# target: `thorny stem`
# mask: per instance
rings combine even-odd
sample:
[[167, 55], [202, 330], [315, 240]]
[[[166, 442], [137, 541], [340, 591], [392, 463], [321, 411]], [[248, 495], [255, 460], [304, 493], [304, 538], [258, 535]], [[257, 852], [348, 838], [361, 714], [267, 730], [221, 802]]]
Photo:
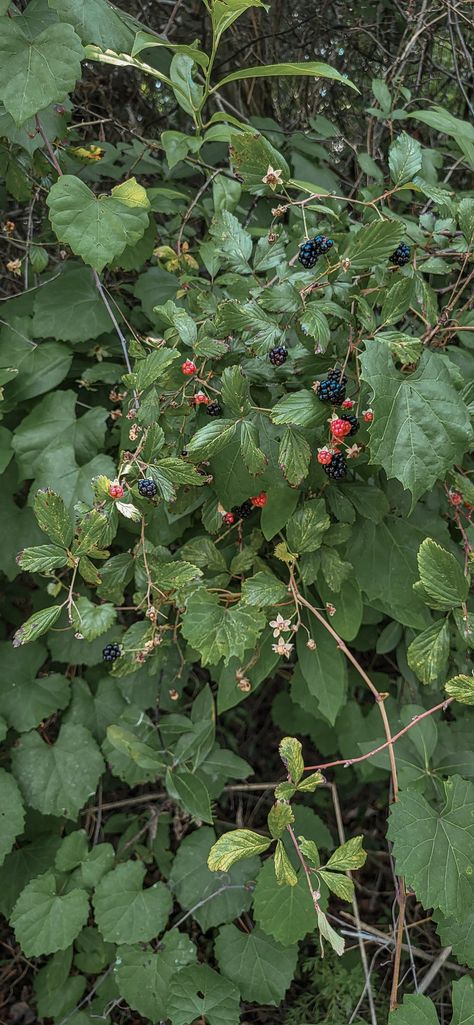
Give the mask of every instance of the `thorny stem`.
[[[392, 785], [392, 798], [395, 803], [398, 798], [399, 789], [397, 768], [390, 725], [384, 703], [386, 696], [380, 693], [356, 658], [324, 616], [309, 602], [300, 594], [295, 579], [293, 571], [290, 567], [290, 586], [295, 602], [307, 608], [331, 635], [339, 648], [351, 663], [371, 692], [379, 709], [386, 738], [389, 756]], [[398, 890], [397, 897], [399, 908], [390, 1003], [390, 1009], [394, 1010], [397, 1006], [397, 998], [400, 972], [401, 952], [405, 919], [406, 893], [403, 877], [398, 877]]]
[[384, 750], [393, 744], [421, 721], [438, 711], [444, 710], [453, 702], [454, 698], [449, 697], [436, 705], [420, 714], [413, 717], [412, 721], [389, 740], [368, 752], [354, 758], [342, 759], [322, 764], [310, 766], [305, 766], [305, 771], [311, 771], [322, 770], [341, 765], [347, 767], [365, 760]]

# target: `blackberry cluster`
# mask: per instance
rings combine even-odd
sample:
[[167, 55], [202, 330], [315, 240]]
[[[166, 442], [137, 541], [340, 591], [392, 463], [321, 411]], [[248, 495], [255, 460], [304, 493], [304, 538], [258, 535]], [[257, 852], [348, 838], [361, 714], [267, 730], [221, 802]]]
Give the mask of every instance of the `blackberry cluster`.
[[206, 408], [207, 415], [214, 417], [219, 417], [222, 413], [222, 408], [218, 402], [214, 402], [207, 405]]
[[360, 425], [359, 421], [356, 416], [350, 414], [348, 415], [342, 415], [340, 418], [351, 425], [351, 429], [347, 437], [352, 437], [358, 432]]
[[323, 465], [323, 469], [328, 477], [334, 480], [339, 480], [345, 478], [347, 471], [347, 464], [343, 454], [338, 452], [334, 454], [330, 463]]
[[121, 646], [117, 643], [113, 642], [106, 645], [103, 650], [103, 660], [107, 662], [115, 662], [121, 655]]
[[411, 248], [407, 243], [401, 242], [390, 258], [391, 263], [395, 264], [401, 267], [407, 264], [410, 258]]
[[231, 510], [237, 519], [242, 519], [246, 518], [252, 514], [253, 507], [250, 501], [246, 499], [240, 506], [236, 505]]
[[333, 405], [341, 404], [344, 400], [345, 396], [345, 387], [347, 382], [347, 378], [338, 368], [329, 371], [326, 380], [321, 381], [318, 390], [318, 398], [322, 401], [329, 402]]
[[138, 490], [141, 496], [147, 498], [153, 498], [157, 493], [157, 486], [154, 480], [150, 478], [145, 478], [138, 481]]
[[310, 269], [314, 267], [320, 255], [326, 254], [333, 245], [333, 240], [323, 235], [319, 234], [313, 238], [308, 240], [300, 246], [298, 258], [299, 261], [305, 269]]
[[270, 350], [268, 356], [270, 361], [274, 366], [278, 367], [283, 365], [286, 361], [288, 357], [288, 351], [285, 345], [280, 345], [276, 346]]

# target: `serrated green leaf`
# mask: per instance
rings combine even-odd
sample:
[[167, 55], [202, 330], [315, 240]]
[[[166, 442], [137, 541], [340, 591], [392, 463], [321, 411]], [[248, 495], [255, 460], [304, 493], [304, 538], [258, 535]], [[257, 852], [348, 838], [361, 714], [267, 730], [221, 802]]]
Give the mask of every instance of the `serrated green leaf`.
[[292, 947], [309, 932], [313, 932], [316, 924], [316, 913], [303, 871], [299, 873], [297, 885], [280, 887], [277, 882], [272, 859], [268, 858], [258, 875], [255, 889], [253, 910], [255, 920], [262, 930], [286, 947]]
[[62, 499], [50, 489], [37, 492], [35, 496], [33, 505], [36, 518], [40, 529], [50, 537], [52, 541], [61, 546], [68, 547], [72, 541], [73, 533], [73, 524], [72, 519]]
[[232, 865], [244, 858], [250, 858], [267, 850], [270, 846], [272, 841], [261, 835], [246, 829], [237, 829], [222, 836], [213, 844], [210, 850], [207, 862], [209, 869], [214, 872], [219, 871], [228, 871]]
[[358, 271], [386, 261], [397, 247], [403, 236], [403, 226], [400, 222], [375, 220], [369, 224], [362, 226], [358, 232], [350, 238], [344, 254], [350, 261], [350, 272]]
[[127, 245], [133, 245], [142, 237], [148, 224], [149, 201], [145, 189], [132, 178], [113, 188], [110, 196], [96, 197], [84, 182], [73, 175], [63, 175], [51, 188], [47, 198], [51, 225], [59, 241], [66, 242], [74, 253], [99, 272], [116, 257], [122, 253]]
[[412, 181], [414, 177], [421, 168], [422, 164], [422, 152], [420, 143], [405, 132], [402, 132], [390, 147], [388, 159], [392, 180], [395, 185], [400, 185]]
[[74, 819], [89, 797], [94, 793], [105, 764], [98, 748], [90, 732], [81, 725], [65, 723], [61, 728], [56, 743], [48, 745], [35, 731], [23, 735], [12, 753], [13, 770], [28, 804], [45, 815], [63, 816]]
[[93, 900], [96, 922], [104, 940], [116, 943], [132, 943], [145, 942], [158, 936], [165, 928], [172, 905], [172, 896], [163, 882], [157, 882], [146, 889], [142, 889], [145, 872], [145, 866], [139, 862], [129, 861], [118, 866], [102, 878], [96, 888]]
[[295, 737], [285, 737], [280, 741], [279, 748], [279, 754], [291, 778], [292, 783], [298, 784], [304, 771], [304, 762], [302, 754], [302, 745]]
[[58, 619], [62, 610], [62, 606], [57, 605], [45, 608], [35, 613], [25, 621], [19, 629], [15, 633], [13, 640], [13, 646], [18, 647], [36, 640], [50, 629]]
[[271, 417], [274, 424], [293, 424], [304, 427], [315, 427], [324, 422], [327, 417], [327, 410], [312, 391], [301, 390], [287, 395], [276, 403], [272, 410]]
[[255, 927], [250, 933], [243, 932], [234, 925], [227, 925], [220, 929], [215, 945], [216, 956], [221, 972], [237, 986], [244, 1000], [265, 1004], [278, 1005], [282, 999], [293, 978], [297, 960], [297, 948], [285, 948]]
[[281, 840], [277, 840], [274, 856], [274, 866], [276, 879], [279, 886], [287, 885], [293, 887], [297, 885], [298, 881], [298, 877], [287, 854], [284, 846]]
[[324, 534], [330, 528], [330, 520], [327, 513], [324, 499], [314, 499], [304, 503], [304, 505], [295, 512], [288, 523], [286, 533], [289, 546], [292, 551], [300, 554], [317, 550], [321, 545]]
[[354, 896], [354, 885], [352, 881], [347, 875], [330, 872], [320, 869], [318, 874], [327, 886], [329, 890], [341, 899], [345, 901], [351, 902]]
[[471, 433], [467, 411], [454, 388], [442, 357], [437, 353], [425, 351], [416, 370], [412, 374], [402, 375], [395, 369], [389, 350], [374, 340], [366, 343], [366, 351], [361, 355], [362, 375], [373, 391], [374, 420], [370, 428], [370, 443], [371, 461], [383, 467], [388, 477], [396, 477], [412, 494], [414, 502], [439, 479], [444, 477], [448, 468], [461, 458], [470, 441]]
[[114, 974], [119, 993], [131, 1008], [155, 1024], [167, 1017], [167, 1003], [170, 984], [176, 972], [196, 960], [196, 948], [186, 935], [174, 930], [164, 935], [156, 952], [152, 948], [144, 949], [142, 945], [132, 946], [121, 946], [114, 967]]
[[80, 40], [70, 24], [50, 24], [33, 39], [26, 18], [19, 16], [12, 19], [1, 17], [0, 46], [0, 97], [17, 125], [22, 125], [26, 120], [53, 103], [61, 102], [74, 87], [81, 74], [80, 62], [84, 54]]
[[106, 632], [116, 622], [116, 614], [115, 607], [109, 603], [105, 603], [101, 605], [96, 605], [83, 596], [81, 596], [75, 601], [73, 609], [73, 624], [76, 630], [88, 641], [92, 640]]
[[452, 678], [446, 683], [444, 688], [448, 695], [463, 704], [470, 705], [474, 705], [474, 680], [473, 676], [459, 675]]
[[167, 1013], [173, 1025], [184, 1025], [197, 1019], [207, 1020], [210, 1025], [235, 1025], [239, 1018], [240, 998], [238, 989], [227, 980], [205, 964], [184, 967], [180, 972], [175, 974], [170, 986]]
[[162, 377], [166, 371], [179, 357], [179, 353], [174, 350], [163, 347], [146, 356], [144, 359], [137, 361], [135, 377], [137, 390], [141, 392], [150, 386]]
[[240, 448], [242, 459], [248, 471], [253, 475], [258, 475], [263, 472], [267, 464], [267, 459], [263, 451], [259, 448], [258, 443], [259, 440], [258, 431], [255, 425], [247, 421], [243, 421], [240, 426]]
[[210, 233], [216, 244], [219, 255], [235, 272], [242, 274], [250, 273], [249, 261], [252, 251], [252, 238], [233, 214], [226, 210], [222, 210], [219, 215], [211, 224]]
[[461, 606], [466, 599], [469, 589], [469, 581], [464, 575], [457, 559], [449, 552], [429, 537], [420, 546], [417, 557], [420, 580], [427, 604], [436, 609], [449, 610]]
[[409, 886], [413, 888], [425, 908], [436, 907], [448, 916], [461, 914], [463, 906], [462, 885], [467, 875], [471, 874], [474, 857], [474, 785], [456, 775], [443, 782], [444, 804], [440, 810], [431, 807], [421, 793], [410, 789], [401, 792], [398, 803], [392, 806], [390, 813], [388, 836], [392, 840], [397, 872], [404, 875]]
[[67, 554], [64, 549], [54, 545], [41, 545], [35, 547], [27, 548], [18, 554], [17, 559], [17, 563], [22, 569], [32, 573], [37, 572], [50, 573], [53, 569], [62, 567], [67, 564]]
[[345, 947], [345, 942], [343, 938], [337, 934], [330, 924], [325, 914], [321, 910], [317, 910], [317, 919], [320, 932], [322, 937], [324, 937], [330, 944], [332, 948], [339, 957], [343, 955]]
[[20, 791], [14, 777], [3, 769], [0, 769], [0, 865], [4, 863], [5, 858], [9, 853], [17, 836], [23, 832], [25, 816], [23, 803]]
[[258, 638], [265, 625], [265, 619], [262, 613], [253, 608], [246, 607], [243, 602], [235, 603], [227, 608], [220, 604], [216, 595], [199, 588], [189, 599], [182, 620], [182, 635], [200, 653], [202, 665], [213, 665], [223, 658], [226, 665], [234, 655], [240, 659], [246, 650], [255, 646]]
[[13, 910], [10, 921], [15, 931], [15, 935], [25, 955], [31, 957], [53, 953], [67, 948], [86, 923], [89, 912], [89, 901], [83, 889], [73, 889], [64, 894], [58, 894], [55, 876], [51, 871], [28, 882], [20, 895]]
[[351, 838], [338, 848], [331, 856], [325, 867], [337, 871], [355, 870], [362, 867], [366, 862], [367, 854], [363, 847], [364, 836], [357, 836]]
[[288, 483], [293, 486], [299, 485], [303, 479], [307, 476], [311, 457], [311, 450], [309, 444], [301, 433], [293, 429], [289, 428], [283, 433], [280, 444], [278, 456], [278, 462]]
[[259, 572], [243, 581], [242, 588], [242, 601], [247, 605], [263, 607], [266, 606], [279, 604], [288, 600], [288, 592], [285, 584], [272, 574], [264, 571]]
[[246, 414], [251, 408], [249, 385], [247, 378], [239, 366], [232, 366], [225, 369], [222, 376], [221, 394], [224, 403], [229, 409], [232, 414], [238, 417]]
[[447, 620], [439, 620], [413, 640], [407, 650], [407, 658], [408, 664], [422, 682], [426, 684], [435, 680], [446, 667], [449, 655], [449, 629]]
[[236, 426], [235, 422], [228, 420], [220, 419], [219, 422], [210, 423], [198, 430], [189, 441], [187, 445], [188, 454], [194, 458], [199, 460], [212, 457], [226, 447], [234, 438], [236, 431]]
[[321, 772], [317, 771], [302, 779], [298, 784], [298, 792], [307, 793], [305, 792], [313, 793], [316, 789], [319, 786], [325, 782], [324, 777]]
[[284, 834], [286, 827], [294, 821], [294, 816], [290, 806], [287, 804], [277, 801], [271, 808], [267, 818], [268, 825], [271, 835], [274, 839], [278, 839]]

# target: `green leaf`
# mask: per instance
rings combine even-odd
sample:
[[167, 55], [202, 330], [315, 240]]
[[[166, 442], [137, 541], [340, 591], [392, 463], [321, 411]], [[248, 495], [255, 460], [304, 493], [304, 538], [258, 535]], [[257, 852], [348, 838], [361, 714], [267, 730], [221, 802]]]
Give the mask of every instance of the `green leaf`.
[[330, 526], [330, 520], [327, 513], [324, 499], [314, 499], [304, 503], [304, 505], [295, 512], [289, 522], [286, 531], [288, 543], [291, 551], [300, 554], [317, 550], [321, 545], [323, 536]]
[[335, 871], [349, 871], [361, 868], [366, 862], [367, 854], [363, 847], [364, 836], [356, 836], [351, 838], [342, 845], [336, 849], [325, 866], [328, 870], [330, 868]]
[[242, 586], [242, 601], [247, 605], [262, 607], [276, 605], [288, 600], [288, 593], [286, 585], [271, 573], [264, 571], [259, 571], [255, 575], [244, 580]]
[[116, 614], [115, 607], [109, 603], [105, 603], [101, 605], [96, 605], [91, 602], [85, 597], [81, 596], [75, 602], [73, 609], [73, 624], [75, 629], [88, 641], [100, 636], [113, 626], [116, 620]]
[[[233, 864], [230, 870], [210, 869], [206, 865], [216, 839], [214, 830], [203, 825], [197, 830], [186, 836], [181, 842], [174, 860], [170, 878], [170, 884], [180, 905], [187, 910], [192, 910], [193, 916], [204, 932], [216, 926], [233, 920], [250, 907], [252, 896], [252, 885], [250, 880], [254, 879], [259, 867], [259, 859], [252, 853], [243, 856], [243, 860]], [[260, 842], [265, 842], [269, 847], [270, 841], [256, 834]], [[202, 904], [195, 901], [198, 892]]]
[[183, 806], [191, 815], [208, 823], [212, 823], [213, 820], [211, 810], [209, 793], [205, 785], [199, 777], [185, 771], [174, 772], [168, 771], [166, 778], [166, 784], [172, 795], [176, 794]]
[[170, 985], [167, 1013], [173, 1025], [186, 1025], [198, 1018], [209, 1021], [209, 1025], [236, 1025], [239, 1019], [240, 998], [238, 989], [212, 969], [204, 964], [182, 968], [180, 972], [175, 974]]
[[300, 325], [304, 334], [309, 335], [318, 343], [318, 352], [325, 352], [330, 340], [331, 335], [329, 325], [325, 314], [321, 308], [322, 303], [312, 302], [307, 305], [304, 313], [300, 320]]
[[249, 608], [241, 601], [227, 608], [221, 605], [216, 595], [199, 588], [189, 599], [182, 620], [182, 635], [200, 653], [202, 665], [214, 665], [223, 658], [226, 665], [234, 655], [241, 659], [245, 651], [255, 647], [257, 640], [265, 625], [265, 617], [254, 608]]
[[279, 744], [279, 754], [294, 784], [298, 783], [304, 771], [304, 761], [302, 755], [302, 745], [296, 738], [290, 737], [284, 737]]
[[175, 329], [179, 337], [186, 346], [193, 346], [197, 339], [197, 327], [192, 317], [182, 308], [178, 306], [173, 301], [169, 300], [165, 303], [154, 307], [153, 312], [159, 315], [159, 319], [171, 327]]
[[314, 78], [328, 78], [336, 81], [358, 92], [357, 87], [345, 76], [327, 64], [319, 62], [308, 62], [306, 63], [287, 63], [244, 68], [230, 74], [216, 84], [210, 92], [218, 91], [225, 85], [231, 82], [251, 78], [310, 76]]
[[173, 57], [170, 68], [170, 78], [173, 84], [177, 86], [175, 93], [176, 99], [180, 106], [188, 113], [192, 115], [195, 111], [199, 109], [203, 95], [203, 87], [194, 81], [193, 76], [194, 62], [191, 56], [181, 53], [176, 53]]
[[250, 410], [251, 406], [249, 386], [248, 380], [240, 367], [236, 365], [225, 369], [222, 375], [222, 382], [221, 393], [224, 404], [230, 409], [231, 413], [237, 417], [244, 415]]
[[33, 326], [36, 335], [42, 338], [52, 337], [62, 341], [79, 342], [96, 338], [101, 334], [111, 330], [111, 320], [97, 289], [90, 269], [73, 264], [66, 266], [60, 275], [54, 277], [53, 281], [44, 285], [36, 293], [34, 303], [34, 315]]
[[[394, 324], [401, 319], [409, 308], [414, 303], [415, 295], [415, 279], [401, 278], [386, 291], [382, 304], [381, 317], [382, 325]], [[377, 334], [378, 341], [385, 340], [396, 357], [404, 362], [409, 362], [409, 355], [416, 353], [419, 346], [418, 357], [422, 352], [422, 344], [420, 340], [401, 333], [388, 332]]]
[[327, 886], [329, 890], [341, 899], [346, 901], [351, 902], [354, 896], [354, 885], [351, 879], [347, 876], [343, 874], [339, 874], [328, 872], [324, 870], [320, 870], [318, 874]]
[[279, 1004], [292, 981], [296, 969], [297, 957], [297, 948], [285, 948], [257, 928], [245, 933], [232, 924], [220, 929], [215, 945], [215, 952], [221, 973], [237, 986], [244, 1000], [261, 1004]]
[[15, 633], [13, 640], [13, 646], [18, 647], [36, 640], [50, 629], [58, 619], [62, 610], [62, 606], [57, 605], [42, 609], [29, 617]]
[[97, 547], [102, 548], [106, 543], [109, 530], [109, 523], [105, 514], [100, 512], [96, 509], [91, 509], [79, 522], [77, 526], [78, 539], [73, 548], [73, 554], [77, 557], [87, 554], [92, 555]]
[[372, 80], [372, 91], [383, 112], [386, 114], [390, 111], [392, 103], [390, 92], [386, 83], [383, 79], [376, 78]]
[[58, 894], [55, 877], [52, 872], [47, 872], [28, 883], [21, 893], [14, 907], [10, 920], [15, 932], [16, 939], [27, 957], [35, 957], [66, 949], [85, 925], [89, 914], [89, 903], [85, 891], [81, 889], [73, 889], [64, 894]]
[[422, 682], [426, 684], [436, 680], [447, 665], [450, 643], [448, 621], [441, 619], [433, 624], [414, 639], [407, 649], [407, 658], [408, 664]]
[[469, 907], [464, 908], [462, 916], [456, 917], [447, 917], [438, 911], [433, 916], [437, 927], [437, 931], [443, 946], [451, 946], [458, 963], [474, 967], [474, 908], [471, 901]]
[[248, 858], [266, 851], [270, 846], [272, 841], [261, 835], [246, 829], [237, 829], [222, 836], [214, 843], [210, 850], [207, 863], [211, 871], [223, 871], [227, 872], [234, 863], [244, 858]]
[[84, 44], [95, 43], [106, 48], [111, 48], [119, 52], [129, 52], [134, 40], [134, 35], [133, 31], [105, 0], [48, 0], [48, 5], [57, 12], [61, 21], [72, 25]]
[[459, 675], [452, 678], [446, 683], [444, 688], [448, 695], [463, 704], [470, 705], [474, 705], [474, 680], [473, 676]]
[[87, 729], [78, 724], [67, 723], [61, 727], [56, 743], [47, 745], [36, 731], [22, 735], [12, 754], [13, 770], [28, 804], [45, 815], [55, 815], [75, 819], [88, 798], [94, 793], [104, 767], [103, 760], [95, 741]]
[[429, 998], [422, 995], [410, 995], [404, 995], [402, 1006], [390, 1014], [389, 1021], [390, 1025], [439, 1025], [439, 1021], [434, 1004]]
[[305, 792], [313, 793], [317, 787], [324, 783], [325, 779], [321, 772], [317, 771], [312, 773], [304, 779], [300, 781], [297, 788], [298, 792], [307, 793]]
[[345, 940], [337, 934], [330, 924], [325, 914], [318, 908], [317, 915], [317, 919], [320, 932], [322, 937], [324, 937], [330, 944], [332, 948], [339, 957], [343, 955], [345, 947]]
[[137, 390], [141, 392], [153, 384], [163, 376], [168, 368], [179, 358], [179, 353], [169, 348], [163, 347], [151, 353], [143, 359], [137, 361], [136, 368], [135, 381]]
[[148, 224], [149, 203], [145, 189], [132, 178], [113, 188], [110, 196], [96, 197], [84, 182], [73, 175], [63, 175], [50, 189], [47, 199], [52, 227], [59, 241], [67, 243], [75, 254], [81, 256], [85, 263], [100, 271], [109, 263], [123, 252], [126, 246], [135, 244], [142, 236]]
[[307, 647], [308, 634], [300, 628], [296, 636], [296, 646], [302, 687], [296, 687], [297, 676], [293, 681], [292, 693], [293, 699], [312, 715], [315, 710], [315, 704], [320, 713], [332, 726], [345, 701], [347, 682], [347, 668], [345, 659], [324, 627], [305, 613], [303, 619], [310, 636], [316, 643], [316, 647], [313, 651]]
[[286, 182], [290, 177], [290, 169], [285, 159], [261, 133], [245, 132], [231, 134], [231, 151], [232, 161], [236, 171], [247, 189], [257, 194], [264, 194], [268, 188], [262, 181], [267, 172], [269, 165], [282, 171], [282, 181]]
[[220, 419], [219, 422], [210, 423], [198, 430], [193, 436], [187, 444], [187, 450], [189, 455], [199, 460], [210, 458], [219, 452], [229, 444], [233, 439], [236, 432], [236, 426], [235, 422], [228, 420]]
[[129, 861], [118, 866], [102, 878], [96, 888], [93, 900], [96, 923], [105, 941], [117, 943], [132, 943], [145, 942], [158, 936], [165, 928], [172, 905], [172, 897], [164, 883], [158, 882], [144, 890], [142, 887], [146, 869], [142, 863], [135, 861]]
[[349, 242], [343, 255], [349, 259], [351, 272], [362, 270], [387, 260], [400, 242], [403, 236], [403, 225], [399, 222], [377, 220], [361, 227], [357, 233], [349, 238]]
[[12, 847], [17, 836], [23, 832], [25, 815], [21, 794], [14, 777], [3, 769], [0, 769], [0, 867]]
[[402, 132], [390, 147], [388, 159], [392, 181], [395, 185], [399, 185], [412, 181], [415, 174], [421, 169], [422, 163], [422, 151], [420, 143], [405, 132]]
[[246, 230], [242, 227], [236, 217], [227, 210], [222, 210], [218, 217], [211, 223], [210, 234], [215, 241], [218, 253], [229, 265], [234, 272], [245, 274], [250, 272], [249, 260], [252, 252], [252, 239]]
[[278, 463], [288, 483], [293, 486], [298, 486], [308, 473], [311, 456], [311, 448], [301, 432], [288, 428], [283, 434], [281, 439], [278, 456]]
[[263, 472], [267, 464], [267, 459], [264, 453], [258, 446], [258, 431], [255, 425], [247, 421], [243, 421], [240, 426], [240, 449], [242, 459], [248, 471], [253, 475], [258, 475]]
[[284, 833], [288, 825], [294, 822], [294, 816], [291, 807], [287, 804], [277, 801], [272, 807], [267, 818], [268, 825], [271, 835], [275, 839], [279, 839]]
[[464, 904], [462, 892], [462, 885], [466, 877], [471, 874], [474, 857], [474, 785], [458, 776], [452, 776], [441, 784], [444, 794], [444, 805], [439, 811], [431, 807], [421, 793], [408, 789], [401, 792], [398, 802], [391, 807], [388, 835], [392, 842], [397, 872], [404, 875], [409, 886], [413, 888], [425, 908], [438, 907], [445, 915], [461, 915]]
[[2, 665], [5, 679], [0, 694], [0, 714], [4, 716], [10, 726], [19, 732], [25, 732], [31, 730], [58, 710], [66, 708], [70, 698], [70, 685], [66, 677], [56, 673], [39, 677], [34, 679], [26, 664], [24, 673], [21, 672], [21, 664], [17, 669], [12, 664], [9, 656], [30, 652], [32, 648], [14, 650], [6, 642], [0, 649], [7, 649], [2, 652], [3, 661]]
[[35, 496], [33, 505], [36, 518], [40, 529], [50, 537], [52, 541], [61, 546], [68, 548], [72, 540], [74, 527], [71, 517], [62, 499], [52, 491], [48, 490], [39, 491]]
[[292, 947], [308, 933], [314, 931], [316, 922], [316, 913], [303, 871], [299, 873], [297, 885], [280, 887], [276, 879], [272, 859], [267, 859], [258, 875], [254, 896], [254, 918], [262, 930], [286, 947]]
[[19, 16], [11, 19], [2, 16], [0, 34], [0, 97], [17, 125], [22, 125], [26, 120], [53, 103], [62, 102], [81, 76], [81, 61], [84, 51], [79, 38], [70, 24], [50, 24], [35, 37], [31, 38], [28, 20]]
[[427, 604], [436, 609], [449, 610], [461, 606], [466, 599], [469, 591], [469, 580], [464, 575], [460, 564], [453, 555], [430, 538], [426, 538], [420, 546], [418, 553], [418, 566], [423, 593]]
[[186, 935], [179, 933], [176, 929], [165, 934], [160, 942], [157, 952], [150, 948], [144, 949], [142, 945], [132, 946], [121, 946], [114, 968], [114, 974], [120, 996], [124, 998], [130, 1007], [154, 1024], [166, 1019], [170, 984], [176, 973], [196, 959], [196, 948]]
[[298, 882], [298, 878], [296, 873], [287, 854], [284, 846], [281, 840], [277, 840], [274, 856], [274, 864], [275, 874], [278, 885], [288, 885], [292, 887], [296, 886]]
[[425, 351], [416, 370], [412, 374], [402, 375], [395, 368], [389, 351], [375, 340], [366, 343], [366, 351], [361, 355], [362, 375], [373, 391], [374, 420], [370, 428], [370, 442], [371, 462], [382, 466], [388, 477], [396, 477], [405, 489], [410, 489], [414, 502], [440, 478], [444, 478], [447, 470], [455, 462], [459, 461], [469, 444], [471, 433], [467, 409], [453, 386], [443, 358], [437, 353]]
[[287, 395], [277, 402], [271, 411], [271, 418], [274, 424], [293, 424], [304, 427], [313, 427], [322, 424], [327, 417], [327, 410], [312, 391], [301, 390]]
[[54, 569], [67, 565], [67, 554], [64, 549], [54, 545], [41, 545], [39, 546], [23, 549], [18, 555], [16, 560], [19, 566], [24, 570], [31, 572], [44, 572], [49, 573]]

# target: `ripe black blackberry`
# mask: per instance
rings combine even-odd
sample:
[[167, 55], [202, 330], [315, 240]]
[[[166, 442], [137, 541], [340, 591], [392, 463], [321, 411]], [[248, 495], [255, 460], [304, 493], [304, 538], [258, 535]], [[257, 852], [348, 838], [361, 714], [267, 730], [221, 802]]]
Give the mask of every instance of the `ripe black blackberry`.
[[407, 243], [401, 242], [390, 258], [390, 262], [401, 267], [405, 265], [409, 262], [410, 258], [411, 248]]
[[333, 240], [324, 235], [319, 234], [312, 240], [317, 250], [318, 255], [325, 255], [334, 244]]
[[315, 244], [314, 240], [308, 240], [300, 246], [298, 257], [298, 260], [305, 269], [311, 269], [316, 265], [319, 255], [319, 253]]
[[339, 418], [351, 424], [351, 430], [347, 436], [350, 437], [354, 436], [358, 432], [360, 425], [359, 421], [357, 417], [351, 414], [344, 414]]
[[268, 355], [270, 361], [274, 366], [278, 367], [283, 365], [286, 361], [288, 357], [288, 351], [285, 345], [274, 346], [269, 352]]
[[340, 368], [336, 367], [336, 368], [329, 370], [327, 376], [329, 380], [334, 381], [339, 384], [344, 385], [347, 383], [347, 378], [345, 374], [343, 374]]
[[211, 417], [219, 417], [222, 413], [222, 408], [218, 402], [214, 402], [207, 405], [206, 408], [207, 415]]
[[103, 660], [109, 662], [115, 662], [121, 655], [121, 646], [117, 643], [113, 642], [106, 645], [103, 650]]
[[328, 379], [321, 381], [319, 385], [317, 394], [320, 401], [328, 402], [334, 405], [339, 405], [344, 401], [345, 395], [345, 389], [346, 379], [344, 374], [339, 382], [340, 372], [330, 371], [331, 374], [337, 373], [337, 377], [328, 377]]
[[235, 515], [237, 519], [241, 519], [246, 518], [251, 515], [253, 511], [253, 507], [250, 501], [246, 500], [240, 505], [233, 506], [231, 511]]
[[343, 454], [339, 452], [334, 454], [330, 463], [322, 466], [324, 471], [328, 477], [334, 480], [339, 480], [344, 478], [347, 473], [347, 464]]
[[155, 497], [157, 493], [157, 486], [154, 480], [150, 478], [145, 478], [138, 481], [138, 491], [142, 497], [151, 498]]

